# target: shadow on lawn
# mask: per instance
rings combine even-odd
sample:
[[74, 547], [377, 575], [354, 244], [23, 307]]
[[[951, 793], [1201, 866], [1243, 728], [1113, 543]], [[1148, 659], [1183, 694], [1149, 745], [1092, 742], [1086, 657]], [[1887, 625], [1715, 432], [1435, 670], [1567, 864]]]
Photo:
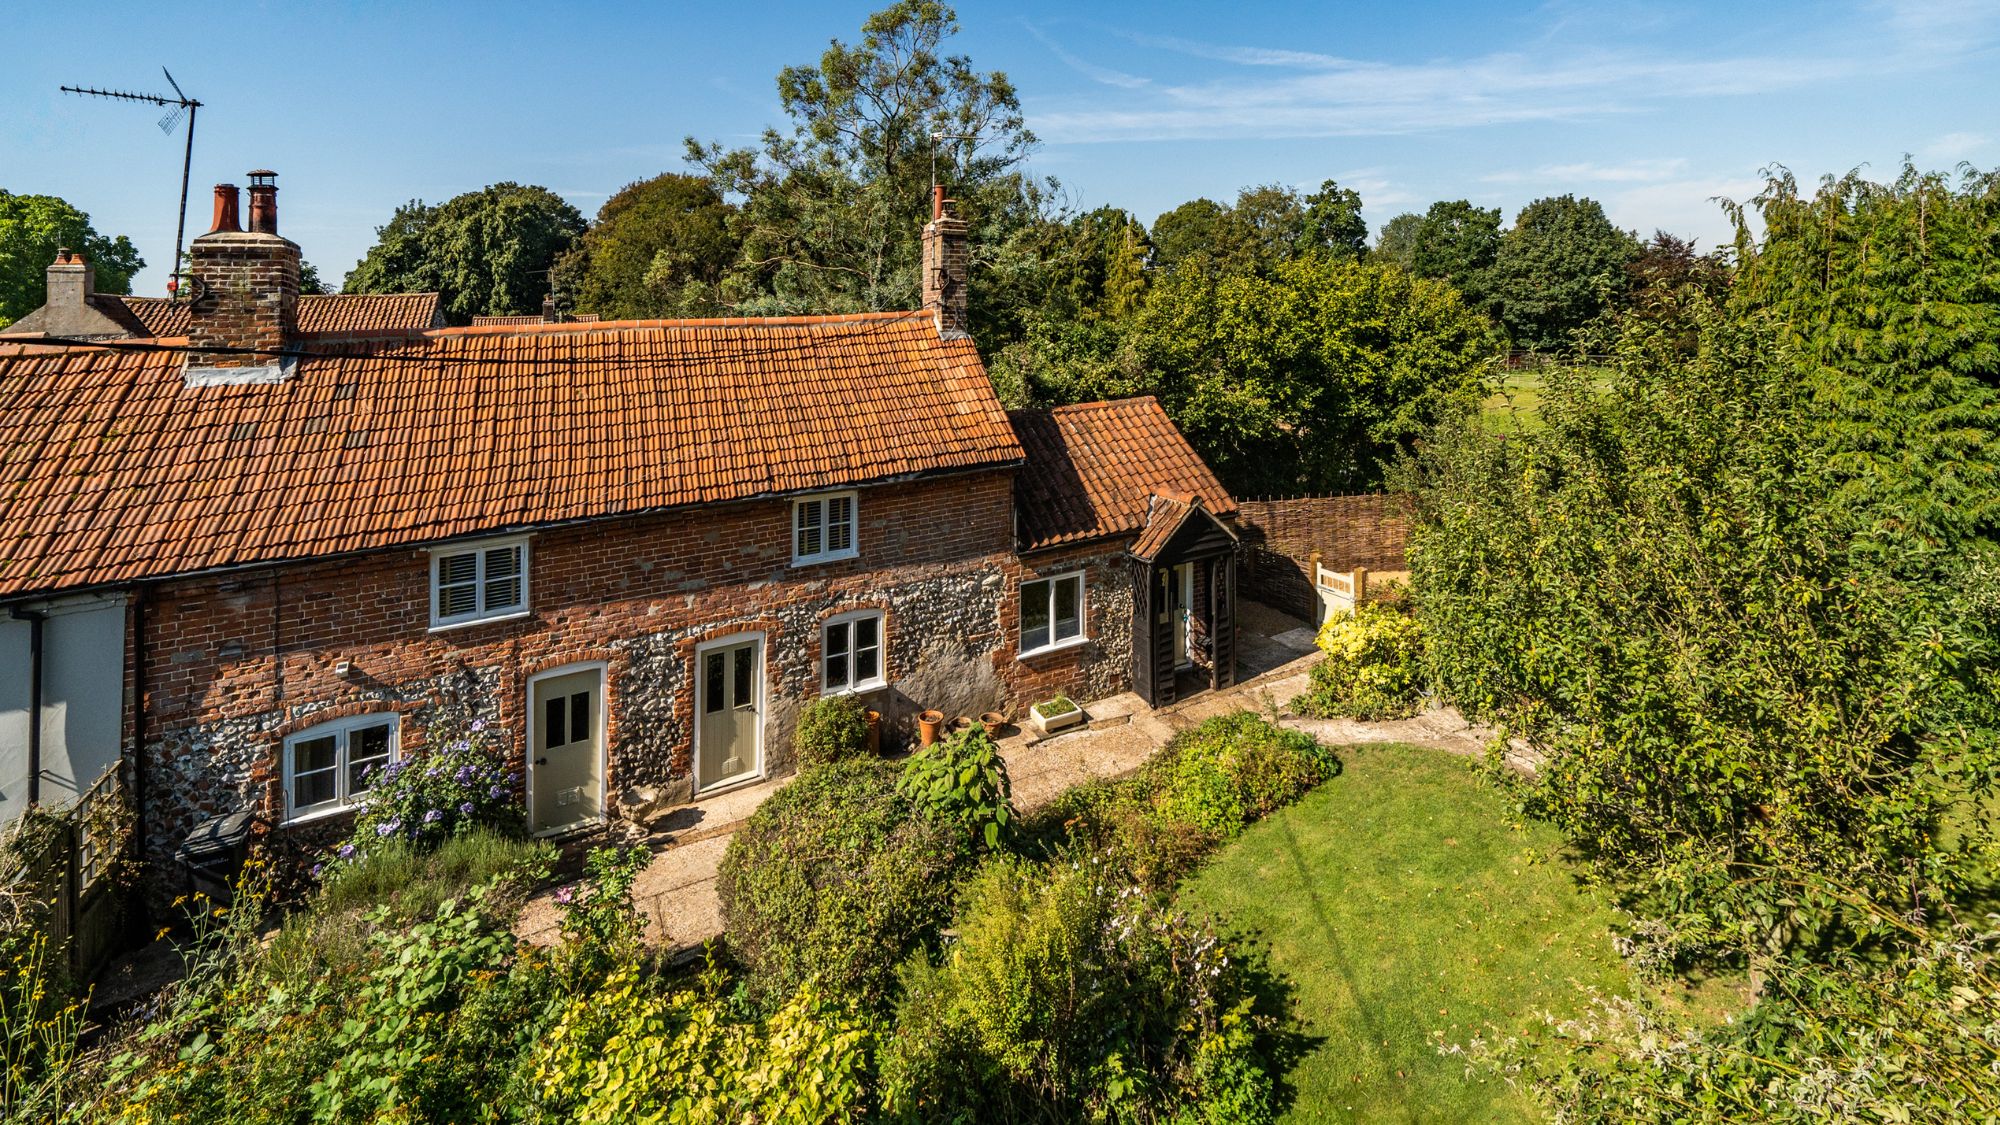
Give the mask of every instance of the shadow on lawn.
[[[1317, 931], [1322, 939], [1321, 947], [1346, 985], [1349, 994], [1358, 999], [1364, 995], [1363, 983], [1339, 937], [1339, 931], [1329, 914], [1315, 878], [1289, 821], [1280, 821], [1277, 826], [1283, 845], [1283, 853], [1292, 865], [1301, 886]], [[1358, 1019], [1367, 1031], [1367, 1042], [1371, 1049], [1389, 1038], [1368, 1004], [1360, 1003], [1356, 1005]], [[1413, 1123], [1419, 1120], [1413, 1113], [1405, 1109], [1400, 1119]], [[1305, 1052], [1300, 1052], [1284, 1067], [1287, 1074]], [[1291, 1091], [1287, 1083], [1284, 1105], [1289, 1106]], [[1323, 1042], [1300, 1035], [1300, 1041]]]
[[1326, 1041], [1326, 1037], [1309, 1035], [1302, 1030], [1296, 1014], [1296, 989], [1292, 981], [1269, 964], [1269, 943], [1256, 930], [1232, 930], [1221, 935], [1238, 958], [1244, 988], [1254, 999], [1254, 1014], [1269, 1021], [1272, 1029], [1260, 1037], [1260, 1046], [1273, 1086], [1273, 1118], [1284, 1115], [1296, 1101], [1296, 1091], [1289, 1077], [1301, 1060]]

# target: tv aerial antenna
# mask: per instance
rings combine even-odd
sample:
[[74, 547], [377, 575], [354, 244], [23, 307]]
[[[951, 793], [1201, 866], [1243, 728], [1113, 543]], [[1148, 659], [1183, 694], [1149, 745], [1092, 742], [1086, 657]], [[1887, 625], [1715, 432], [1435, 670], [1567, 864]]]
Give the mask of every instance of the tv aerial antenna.
[[60, 89], [65, 93], [153, 104], [167, 109], [157, 123], [163, 133], [170, 135], [184, 115], [187, 121], [187, 128], [175, 247], [168, 284], [169, 294], [178, 296], [182, 275], [181, 266], [190, 171], [197, 111], [203, 103], [185, 95], [169, 71], [162, 67], [166, 79], [175, 92], [173, 98], [162, 95], [64, 85]]

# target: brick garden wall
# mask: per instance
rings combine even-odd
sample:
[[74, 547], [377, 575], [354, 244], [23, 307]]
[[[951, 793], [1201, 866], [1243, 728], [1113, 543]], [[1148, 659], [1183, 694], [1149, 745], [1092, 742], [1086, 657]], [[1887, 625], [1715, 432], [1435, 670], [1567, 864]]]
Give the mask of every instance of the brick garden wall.
[[1371, 571], [1404, 571], [1408, 521], [1399, 509], [1400, 500], [1384, 494], [1350, 495], [1239, 500], [1238, 526], [1245, 543], [1240, 581], [1242, 595], [1311, 621], [1318, 601], [1312, 585], [1311, 554], [1320, 552], [1324, 565], [1337, 571], [1365, 567]]

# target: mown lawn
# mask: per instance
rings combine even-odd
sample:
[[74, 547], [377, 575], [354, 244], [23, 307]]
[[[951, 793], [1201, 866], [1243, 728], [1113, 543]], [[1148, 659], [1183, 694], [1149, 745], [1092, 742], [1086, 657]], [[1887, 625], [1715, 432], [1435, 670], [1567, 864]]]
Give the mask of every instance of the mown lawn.
[[1253, 826], [1184, 885], [1182, 901], [1267, 950], [1272, 968], [1290, 980], [1303, 1033], [1313, 1042], [1287, 1077], [1296, 1095], [1285, 1121], [1517, 1121], [1534, 1119], [1533, 1108], [1497, 1077], [1466, 1077], [1464, 1061], [1437, 1053], [1439, 1042], [1461, 1042], [1493, 1025], [1505, 1032], [1535, 1022], [1537, 1011], [1576, 1012], [1584, 1005], [1582, 986], [1617, 992], [1628, 978], [1610, 943], [1615, 914], [1576, 885], [1552, 831], [1510, 823], [1503, 802], [1462, 760], [1434, 751], [1396, 746], [1342, 749], [1343, 773], [1288, 810]]
[[[1496, 388], [1482, 401], [1482, 412], [1487, 424], [1501, 433], [1533, 432], [1542, 426], [1540, 412], [1548, 372], [1546, 368], [1521, 368], [1502, 373]], [[1591, 369], [1590, 381], [1601, 388], [1609, 379], [1609, 373], [1602, 369]]]

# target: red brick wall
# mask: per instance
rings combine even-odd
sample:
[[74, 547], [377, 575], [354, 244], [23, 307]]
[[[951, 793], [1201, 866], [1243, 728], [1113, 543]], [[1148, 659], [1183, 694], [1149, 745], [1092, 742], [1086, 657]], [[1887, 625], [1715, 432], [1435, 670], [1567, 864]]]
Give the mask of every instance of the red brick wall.
[[[1006, 645], [993, 656], [1015, 706], [1014, 719], [1022, 722], [1032, 704], [1067, 694], [1079, 703], [1130, 690], [1133, 563], [1125, 553], [1129, 539], [1037, 553], [1017, 562], [1016, 577], [1007, 584], [1002, 616], [1007, 625]], [[1080, 570], [1085, 571], [1086, 643], [1038, 655], [1019, 657], [1020, 582]]]
[[[402, 726], [405, 752], [422, 746], [424, 719], [442, 711], [487, 718], [511, 734], [518, 763], [528, 677], [541, 670], [584, 661], [606, 662], [607, 796], [635, 783], [685, 786], [690, 766], [694, 647], [702, 639], [754, 628], [768, 632], [767, 766], [788, 768], [790, 714], [818, 692], [819, 620], [854, 608], [887, 609], [886, 671], [892, 681], [908, 677], [943, 644], [986, 672], [995, 701], [1008, 685], [996, 654], [1014, 652], [1018, 564], [1012, 552], [1011, 476], [1003, 472], [867, 488], [859, 496], [859, 559], [800, 567], [790, 566], [790, 500], [750, 502], [539, 532], [530, 545], [530, 614], [523, 619], [429, 630], [429, 552], [411, 549], [159, 585], [145, 619], [148, 704], [143, 741], [148, 780], [149, 851], [170, 852], [198, 816], [230, 811], [252, 798], [275, 820], [282, 807], [280, 751], [285, 734], [344, 714], [392, 708], [417, 717]], [[890, 692], [871, 702], [901, 726], [922, 703]]]
[[1323, 564], [1336, 571], [1364, 567], [1372, 571], [1404, 571], [1408, 524], [1399, 499], [1382, 493], [1357, 495], [1239, 500], [1238, 526], [1245, 542], [1240, 588], [1242, 595], [1311, 620], [1316, 606], [1309, 559], [1313, 552], [1321, 552]]

